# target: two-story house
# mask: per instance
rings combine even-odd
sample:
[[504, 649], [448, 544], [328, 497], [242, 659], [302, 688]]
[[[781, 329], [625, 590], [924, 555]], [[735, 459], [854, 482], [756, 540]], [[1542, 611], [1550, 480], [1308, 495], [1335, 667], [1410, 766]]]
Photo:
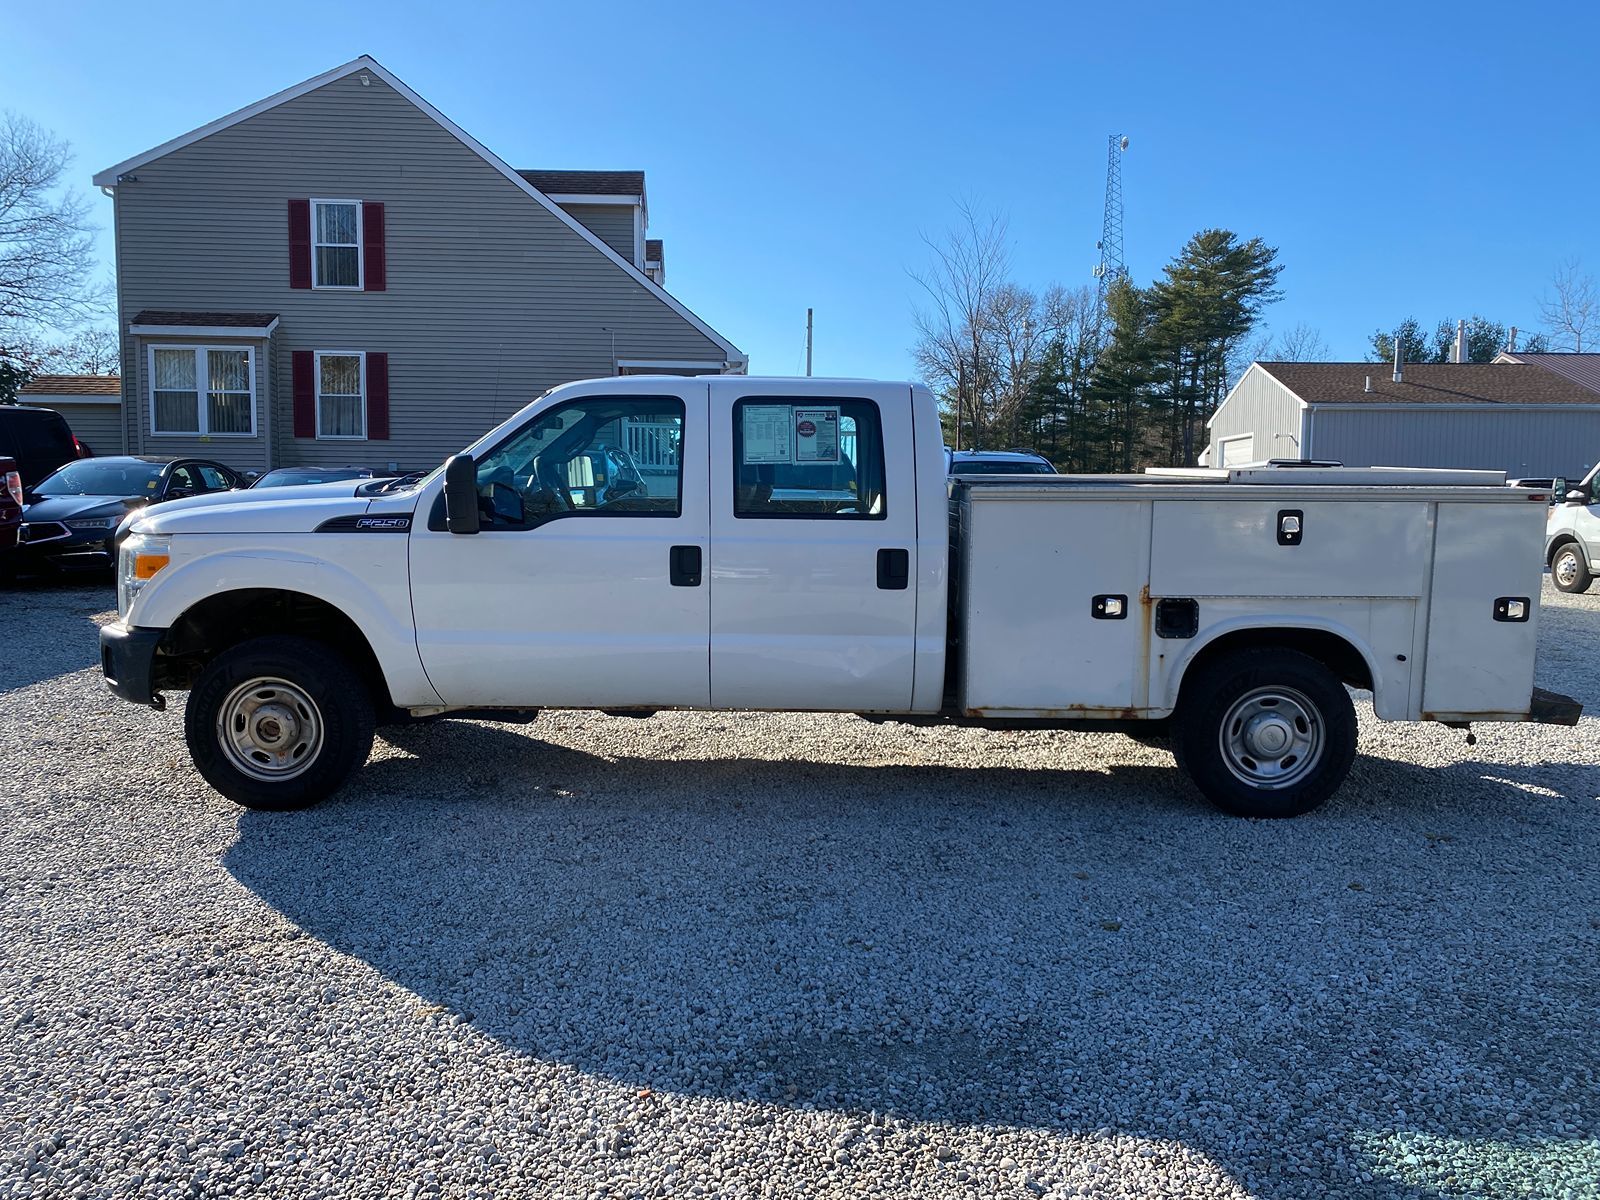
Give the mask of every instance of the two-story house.
[[649, 215], [642, 171], [518, 171], [508, 166], [370, 57], [362, 57], [118, 164], [94, 177], [113, 196], [126, 446], [134, 453], [205, 454], [246, 470], [293, 464], [430, 467], [558, 382], [622, 373], [743, 373], [747, 356], [665, 290], [661, 242], [645, 237]]

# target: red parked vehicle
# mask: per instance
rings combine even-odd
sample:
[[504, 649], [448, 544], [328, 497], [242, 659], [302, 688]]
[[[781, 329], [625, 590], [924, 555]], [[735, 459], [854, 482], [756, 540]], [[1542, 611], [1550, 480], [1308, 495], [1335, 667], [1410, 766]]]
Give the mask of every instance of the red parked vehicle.
[[22, 517], [23, 485], [15, 461], [9, 457], [0, 456], [0, 579], [8, 578], [14, 571], [15, 557]]

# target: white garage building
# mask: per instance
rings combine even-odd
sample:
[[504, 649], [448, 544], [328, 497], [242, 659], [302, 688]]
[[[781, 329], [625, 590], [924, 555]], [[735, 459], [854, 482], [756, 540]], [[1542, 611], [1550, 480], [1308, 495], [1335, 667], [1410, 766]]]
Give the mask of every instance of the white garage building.
[[1278, 458], [1315, 458], [1359, 466], [1380, 465], [1504, 470], [1511, 477], [1563, 476], [1577, 480], [1600, 458], [1600, 390], [1530, 362], [1404, 364], [1398, 382], [1389, 363], [1254, 362], [1212, 416], [1206, 461], [1215, 467]]

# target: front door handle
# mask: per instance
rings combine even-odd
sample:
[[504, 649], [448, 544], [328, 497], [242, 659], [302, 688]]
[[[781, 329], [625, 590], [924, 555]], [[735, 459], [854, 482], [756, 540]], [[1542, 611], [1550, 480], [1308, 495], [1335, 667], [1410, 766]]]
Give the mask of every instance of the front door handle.
[[882, 590], [906, 590], [909, 582], [909, 551], [905, 549], [880, 549], [877, 553], [877, 587]]
[[672, 586], [685, 587], [697, 587], [701, 585], [702, 571], [702, 554], [701, 547], [697, 545], [679, 545], [671, 547], [669, 558], [670, 582]]

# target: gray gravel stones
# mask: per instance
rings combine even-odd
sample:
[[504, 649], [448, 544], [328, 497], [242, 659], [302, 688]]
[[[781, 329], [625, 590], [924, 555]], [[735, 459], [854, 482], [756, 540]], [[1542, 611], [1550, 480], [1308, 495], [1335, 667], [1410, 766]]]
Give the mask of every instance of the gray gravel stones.
[[[391, 731], [344, 795], [306, 814], [245, 814], [208, 790], [186, 761], [179, 703], [162, 715], [112, 700], [94, 670], [93, 622], [112, 605], [109, 589], [35, 585], [0, 598], [0, 1197], [241, 1196], [1595, 1196], [1600, 1156], [1600, 720], [1572, 729], [1482, 726], [1476, 748], [1443, 728], [1362, 722], [1360, 760], [1341, 797], [1307, 819], [1262, 825], [1217, 816], [1173, 772], [1170, 756], [1117, 736], [876, 727], [850, 717], [666, 714], [647, 721], [555, 713], [526, 728], [460, 721]], [[1600, 597], [1545, 592], [1540, 683], [1600, 706]]]

